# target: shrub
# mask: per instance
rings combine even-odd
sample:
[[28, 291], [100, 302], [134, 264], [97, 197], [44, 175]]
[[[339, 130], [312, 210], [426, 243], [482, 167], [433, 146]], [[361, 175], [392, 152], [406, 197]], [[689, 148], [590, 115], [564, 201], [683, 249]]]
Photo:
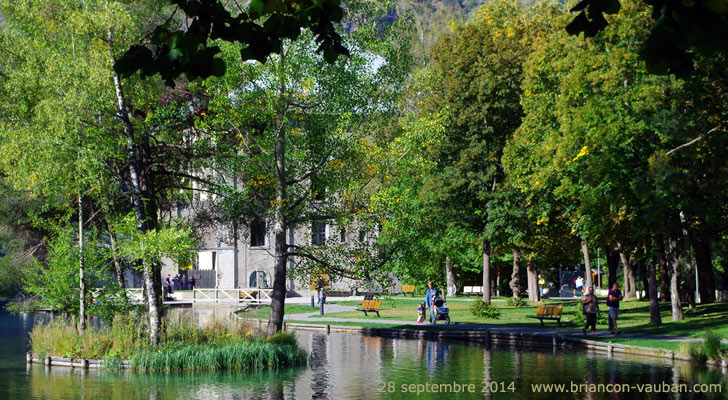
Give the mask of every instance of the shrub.
[[690, 358], [698, 362], [703, 363], [708, 359], [704, 352], [702, 344], [698, 342], [688, 342], [681, 344], [681, 352], [690, 356]]
[[5, 305], [5, 309], [12, 315], [15, 315], [22, 312], [33, 312], [38, 311], [41, 307], [40, 303], [36, 297], [32, 297], [22, 301], [10, 302]]
[[268, 343], [276, 345], [289, 345], [293, 346], [297, 345], [297, 343], [295, 335], [289, 333], [279, 332], [272, 336], [267, 339]]
[[510, 297], [507, 301], [507, 305], [511, 307], [519, 308], [524, 307], [528, 305], [528, 301], [526, 299], [518, 297]]
[[498, 319], [500, 316], [500, 311], [497, 307], [490, 303], [487, 303], [481, 300], [477, 300], [473, 302], [470, 308], [470, 311], [474, 316], [489, 319]]
[[[575, 324], [583, 326], [586, 324], [586, 316], [583, 312], [582, 304], [578, 304], [575, 309], [575, 317], [573, 321]], [[597, 325], [609, 325], [608, 316], [608, 312], [598, 312], [597, 315]]]
[[714, 331], [710, 330], [706, 330], [705, 334], [705, 338], [702, 344], [703, 352], [707, 358], [711, 359], [715, 359], [720, 356], [721, 348], [721, 338]]

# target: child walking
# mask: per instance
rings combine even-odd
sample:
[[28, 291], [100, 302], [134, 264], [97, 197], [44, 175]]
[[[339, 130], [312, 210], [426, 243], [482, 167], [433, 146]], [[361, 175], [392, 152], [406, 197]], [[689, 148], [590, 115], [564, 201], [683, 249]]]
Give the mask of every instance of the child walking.
[[418, 312], [417, 324], [422, 324], [424, 321], [426, 309], [426, 306], [424, 302], [422, 304], [421, 302], [417, 310]]

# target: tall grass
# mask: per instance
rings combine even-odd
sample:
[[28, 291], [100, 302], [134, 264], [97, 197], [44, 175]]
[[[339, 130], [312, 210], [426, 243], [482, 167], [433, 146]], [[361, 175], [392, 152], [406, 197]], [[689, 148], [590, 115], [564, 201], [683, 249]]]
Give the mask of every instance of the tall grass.
[[178, 343], [170, 343], [164, 348], [157, 351], [146, 351], [136, 354], [132, 359], [132, 368], [139, 371], [178, 371], [223, 370], [228, 369], [245, 370], [284, 367], [288, 366], [305, 365], [307, 358], [306, 353], [297, 346], [273, 344], [259, 339], [251, 341], [237, 341], [220, 344], [204, 345], [194, 345]]
[[251, 326], [242, 321], [216, 320], [201, 329], [190, 317], [173, 320], [165, 320], [163, 324], [162, 343], [158, 348], [149, 347], [145, 320], [139, 315], [117, 315], [109, 326], [87, 328], [83, 333], [79, 334], [73, 321], [57, 319], [47, 324], [37, 324], [29, 335], [32, 351], [43, 356], [52, 355], [77, 358], [104, 359], [104, 364], [110, 368], [119, 368], [121, 359], [131, 360], [133, 368], [143, 371], [250, 369], [272, 368], [305, 364], [307, 354], [297, 346], [295, 336], [288, 334], [279, 334], [265, 340], [253, 335]]

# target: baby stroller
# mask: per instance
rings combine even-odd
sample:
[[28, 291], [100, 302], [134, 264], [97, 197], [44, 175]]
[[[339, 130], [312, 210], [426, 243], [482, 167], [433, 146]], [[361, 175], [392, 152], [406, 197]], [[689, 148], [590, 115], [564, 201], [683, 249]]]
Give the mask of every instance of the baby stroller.
[[437, 297], [433, 300], [433, 306], [435, 310], [435, 317], [432, 324], [436, 324], [438, 320], [442, 321], [446, 321], [447, 324], [450, 324], [449, 310], [444, 300], [444, 299]]

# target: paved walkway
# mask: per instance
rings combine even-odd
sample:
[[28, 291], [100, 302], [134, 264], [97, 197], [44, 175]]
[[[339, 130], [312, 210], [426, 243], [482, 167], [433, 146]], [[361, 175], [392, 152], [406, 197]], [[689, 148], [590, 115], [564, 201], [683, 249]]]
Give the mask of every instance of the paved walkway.
[[[497, 324], [454, 323], [449, 325], [440, 322], [436, 325], [465, 330], [488, 330], [498, 332], [518, 333], [544, 335], [581, 335], [581, 329], [564, 329], [552, 321], [541, 327], [525, 327]], [[332, 326], [339, 322], [392, 324], [402, 326], [425, 326], [429, 323], [419, 325], [414, 321], [391, 320], [380, 318], [353, 318], [319, 317], [320, 311], [317, 306], [314, 312], [306, 313], [286, 314], [283, 318], [290, 321], [313, 322], [331, 322]], [[635, 333], [624, 333], [614, 336], [605, 330], [596, 332], [596, 337], [601, 338], [613, 337], [618, 338], [660, 340], [676, 342], [693, 341], [699, 341], [703, 339], [662, 335]], [[326, 304], [324, 310], [326, 314], [331, 313], [355, 311], [357, 307], [334, 304]], [[586, 338], [592, 338], [588, 331]]]

